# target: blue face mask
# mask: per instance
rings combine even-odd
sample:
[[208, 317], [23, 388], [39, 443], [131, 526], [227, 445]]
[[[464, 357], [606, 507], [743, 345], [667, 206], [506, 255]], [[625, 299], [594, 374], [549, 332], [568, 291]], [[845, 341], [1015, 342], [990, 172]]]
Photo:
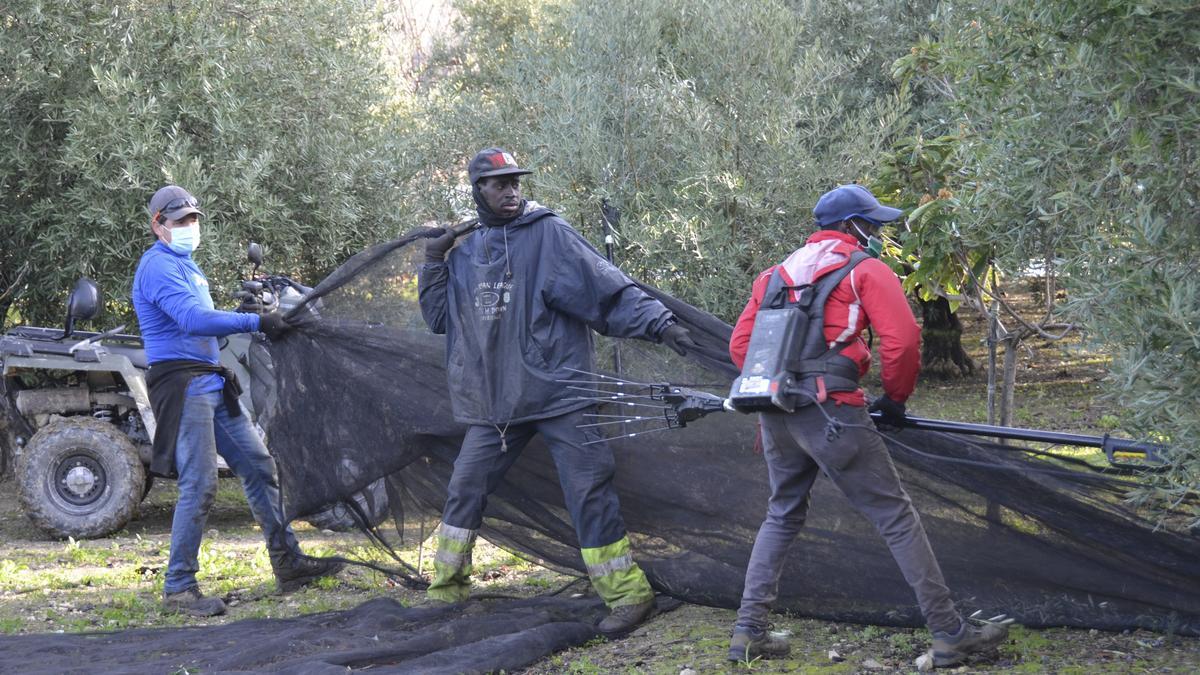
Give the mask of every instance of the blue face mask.
[[173, 228], [170, 230], [171, 234], [171, 241], [167, 244], [170, 249], [176, 253], [183, 255], [189, 255], [199, 247], [200, 239], [199, 222], [194, 222], [188, 226]]

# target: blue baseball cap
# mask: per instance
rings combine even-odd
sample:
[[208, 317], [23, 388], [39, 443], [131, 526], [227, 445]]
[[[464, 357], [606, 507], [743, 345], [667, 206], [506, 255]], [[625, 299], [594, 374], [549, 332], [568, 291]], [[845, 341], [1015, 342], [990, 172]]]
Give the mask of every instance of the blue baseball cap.
[[902, 214], [901, 210], [881, 205], [871, 191], [861, 185], [849, 184], [840, 186], [821, 196], [813, 210], [813, 214], [818, 226], [823, 227], [847, 220], [853, 217], [858, 217], [876, 224], [881, 224], [898, 219]]
[[169, 220], [179, 220], [188, 215], [194, 213], [203, 216], [203, 212], [199, 208], [198, 200], [183, 188], [175, 185], [168, 185], [159, 189], [151, 198], [149, 204], [149, 209], [152, 219], [160, 215]]

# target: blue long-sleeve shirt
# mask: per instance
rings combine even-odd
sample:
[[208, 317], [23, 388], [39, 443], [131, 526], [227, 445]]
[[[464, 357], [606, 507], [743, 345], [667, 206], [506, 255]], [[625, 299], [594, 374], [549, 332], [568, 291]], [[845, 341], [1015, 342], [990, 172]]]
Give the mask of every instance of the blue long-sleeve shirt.
[[[138, 317], [148, 362], [152, 365], [160, 361], [185, 359], [217, 364], [219, 360], [218, 337], [232, 334], [259, 330], [259, 317], [255, 314], [229, 312], [216, 310], [210, 294], [207, 278], [188, 254], [177, 254], [159, 240], [141, 256], [134, 280], [132, 294], [135, 311]], [[225, 383], [218, 374], [206, 374], [193, 378], [188, 390], [189, 395], [219, 391]]]

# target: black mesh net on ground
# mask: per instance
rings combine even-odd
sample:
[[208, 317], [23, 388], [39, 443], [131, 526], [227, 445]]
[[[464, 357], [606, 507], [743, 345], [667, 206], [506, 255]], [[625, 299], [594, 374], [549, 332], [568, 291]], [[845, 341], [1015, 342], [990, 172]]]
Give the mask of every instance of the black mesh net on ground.
[[251, 619], [223, 625], [188, 628], [127, 630], [122, 632], [67, 635], [49, 634], [7, 637], [0, 640], [0, 672], [57, 675], [105, 673], [110, 675], [189, 672], [214, 673], [247, 673], [270, 672], [309, 675], [367, 669], [372, 673], [424, 675], [449, 675], [518, 670], [553, 652], [581, 644], [596, 636], [593, 624], [605, 611], [599, 599], [540, 598], [499, 602], [472, 601], [464, 605], [409, 609], [390, 599], [376, 599], [351, 610], [310, 615], [289, 619]]
[[[956, 600], [966, 612], [1007, 613], [1028, 626], [1143, 627], [1200, 635], [1200, 539], [1156, 530], [1120, 504], [1120, 479], [1075, 469], [972, 437], [908, 430], [889, 433], [888, 443], [901, 476], [922, 517]], [[435, 524], [464, 428], [451, 419], [444, 366], [444, 337], [430, 334], [420, 317], [415, 280], [422, 247], [409, 236], [362, 252], [323, 282], [297, 314], [303, 327], [271, 347], [275, 381], [258, 383], [262, 398], [279, 391], [266, 426], [280, 463], [288, 516], [299, 517], [350, 494], [381, 476], [392, 475], [393, 494], [401, 498], [406, 529]], [[754, 452], [756, 419], [724, 412], [671, 431], [651, 430], [656, 424], [613, 425], [613, 436], [645, 428], [646, 433], [612, 442], [618, 463], [616, 485], [637, 558], [658, 590], [690, 602], [736, 607], [744, 569], [769, 496], [764, 459]], [[894, 625], [922, 625], [915, 602], [882, 540], [824, 478], [815, 489], [808, 524], [792, 552], [776, 608], [813, 617]], [[544, 445], [533, 443], [489, 502], [483, 537], [557, 569], [583, 571], [574, 532], [564, 510], [554, 465]], [[660, 346], [633, 340], [597, 342], [597, 368], [640, 382], [670, 382], [725, 393], [735, 372], [727, 357], [728, 324], [650, 288], [691, 331], [702, 350], [683, 358]]]
[[[1080, 470], [972, 437], [908, 430], [886, 434], [895, 464], [923, 520], [960, 610], [1008, 614], [1025, 625], [1152, 629], [1200, 636], [1200, 539], [1155, 529], [1121, 504], [1121, 479]], [[279, 464], [287, 514], [294, 519], [345, 499], [385, 475], [391, 503], [408, 537], [428, 535], [437, 521], [464, 427], [452, 421], [444, 365], [444, 338], [430, 334], [419, 315], [416, 275], [421, 248], [413, 235], [363, 251], [324, 281], [295, 314], [302, 327], [268, 348], [260, 343], [251, 358], [270, 360], [271, 368], [256, 368], [252, 391]], [[208, 672], [272, 670], [308, 673], [370, 666], [377, 672], [483, 672], [520, 667], [557, 650], [589, 641], [602, 608], [594, 600], [549, 598], [507, 603], [471, 603], [466, 610], [405, 610], [389, 600], [374, 600], [355, 610], [283, 620], [251, 620], [219, 627], [90, 635], [25, 636], [0, 640], [0, 664], [33, 664], [58, 673], [80, 663], [109, 672], [143, 672], [189, 664]], [[643, 434], [612, 441], [618, 468], [615, 483], [638, 559], [658, 591], [688, 602], [736, 608], [754, 536], [764, 515], [768, 492], [765, 462], [755, 451], [756, 419], [722, 412], [669, 432], [656, 422], [612, 425], [613, 436], [644, 430]], [[899, 626], [922, 626], [916, 603], [883, 542], [826, 479], [817, 480], [808, 520], [783, 576], [777, 610], [818, 618]], [[583, 568], [550, 453], [535, 439], [489, 501], [482, 536], [522, 556], [580, 575]], [[735, 373], [726, 355], [729, 325], [649, 288], [668, 305], [702, 348], [685, 358], [645, 341], [598, 341], [596, 369], [641, 382], [670, 382], [725, 394]], [[599, 414], [624, 414], [609, 404]], [[204, 645], [229, 644], [217, 653]]]

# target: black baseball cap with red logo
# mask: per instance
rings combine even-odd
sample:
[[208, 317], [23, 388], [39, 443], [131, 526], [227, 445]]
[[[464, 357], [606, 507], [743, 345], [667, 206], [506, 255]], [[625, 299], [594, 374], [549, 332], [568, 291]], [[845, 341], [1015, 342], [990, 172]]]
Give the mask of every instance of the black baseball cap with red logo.
[[522, 175], [531, 174], [532, 171], [520, 168], [512, 155], [503, 149], [496, 147], [490, 147], [478, 152], [471, 161], [468, 168], [469, 178], [472, 184], [477, 183], [481, 178], [505, 175]]

